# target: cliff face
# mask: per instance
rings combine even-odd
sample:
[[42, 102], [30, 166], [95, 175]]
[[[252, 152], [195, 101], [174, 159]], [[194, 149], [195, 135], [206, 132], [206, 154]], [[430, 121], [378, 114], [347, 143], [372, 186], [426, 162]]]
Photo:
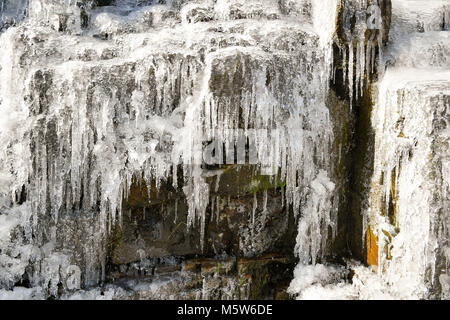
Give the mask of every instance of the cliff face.
[[[389, 84], [395, 69], [384, 72], [386, 44], [391, 56], [408, 56], [400, 43], [402, 25], [394, 18], [403, 14], [391, 8], [391, 0], [373, 4], [363, 1], [183, 1], [70, 1], [32, 0], [19, 2], [1, 1], [0, 48], [0, 104], [3, 114], [0, 124], [0, 225], [0, 286], [17, 294], [26, 285], [29, 297], [91, 297], [103, 292], [108, 298], [215, 299], [308, 297], [320, 290], [322, 298], [338, 292], [342, 298], [370, 298], [370, 289], [347, 281], [352, 272], [374, 280], [369, 270], [345, 258], [351, 257], [378, 266], [381, 277], [393, 282], [413, 278], [424, 285], [418, 296], [442, 296], [435, 280], [446, 281], [448, 266], [442, 264], [446, 253], [446, 228], [448, 137], [445, 125], [448, 117], [447, 81], [442, 80], [437, 88], [421, 82], [413, 85], [398, 81], [396, 90]], [[415, 245], [406, 240], [425, 219], [431, 228], [422, 228], [425, 249], [435, 238], [439, 251], [427, 256], [427, 263], [442, 271], [434, 273], [403, 271], [395, 267]], [[441, 33], [441, 50], [430, 49], [426, 60], [438, 60], [440, 79], [446, 79], [445, 30]], [[423, 201], [411, 204], [411, 179], [418, 179], [415, 170], [420, 170]], [[386, 231], [395, 250], [385, 254], [384, 226], [377, 217], [386, 218], [392, 227]], [[421, 121], [412, 120], [418, 96], [421, 91]], [[383, 201], [392, 179], [395, 186], [386, 212]], [[402, 113], [402, 137], [396, 137], [396, 113]], [[430, 151], [412, 156], [394, 158], [412, 148]], [[391, 292], [387, 284], [383, 292], [401, 297], [416, 294], [407, 288], [401, 293]], [[405, 171], [390, 174], [402, 160]], [[398, 38], [387, 39], [391, 23]], [[404, 97], [402, 104], [390, 109], [397, 96]]]

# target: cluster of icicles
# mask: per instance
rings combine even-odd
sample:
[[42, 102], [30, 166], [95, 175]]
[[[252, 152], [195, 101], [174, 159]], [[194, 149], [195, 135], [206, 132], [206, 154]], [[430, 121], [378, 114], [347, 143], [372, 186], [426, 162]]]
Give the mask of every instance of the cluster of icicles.
[[[148, 110], [145, 97], [148, 83], [140, 77], [148, 73], [151, 67], [157, 76], [175, 82], [176, 67], [143, 60], [144, 67], [136, 72], [136, 86], [129, 106], [122, 105], [117, 91], [98, 87], [94, 88], [93, 109], [88, 105], [86, 90], [90, 85], [85, 81], [86, 74], [96, 76], [92, 69], [86, 71], [76, 62], [68, 62], [55, 67], [54, 71], [39, 71], [31, 76], [12, 73], [14, 66], [2, 61], [4, 76], [17, 77], [17, 82], [26, 84], [24, 89], [31, 105], [17, 100], [23, 94], [18, 86], [5, 85], [2, 107], [8, 107], [13, 113], [19, 109], [24, 121], [13, 141], [23, 151], [30, 145], [37, 146], [26, 159], [19, 150], [10, 151], [6, 165], [12, 167], [19, 178], [12, 183], [14, 199], [26, 185], [32, 209], [39, 216], [51, 215], [57, 225], [60, 213], [83, 209], [90, 211], [99, 210], [103, 229], [107, 232], [122, 217], [122, 200], [126, 199], [133, 179], [143, 177], [148, 183], [155, 182], [157, 187], [170, 177], [177, 189], [178, 166], [182, 165], [185, 184], [183, 188], [189, 208], [187, 224], [190, 228], [196, 221], [200, 221], [202, 236], [202, 247], [210, 191], [205, 179], [206, 174], [198, 160], [204, 141], [217, 139], [229, 145], [236, 144], [236, 137], [229, 133], [239, 126], [239, 118], [243, 118], [243, 130], [246, 138], [255, 133], [254, 129], [273, 130], [273, 137], [255, 135], [253, 139], [258, 147], [258, 160], [274, 171], [274, 179], [286, 181], [283, 200], [298, 215], [303, 207], [312, 210], [303, 219], [315, 218], [313, 226], [305, 231], [298, 251], [317, 254], [329, 225], [336, 233], [335, 212], [313, 195], [324, 196], [323, 190], [333, 190], [333, 185], [324, 170], [317, 179], [318, 170], [330, 167], [328, 156], [333, 134], [325, 99], [329, 75], [323, 70], [330, 70], [322, 57], [318, 62], [314, 46], [283, 59], [283, 65], [275, 65], [271, 55], [259, 50], [230, 48], [207, 54], [205, 62], [195, 59], [184, 64], [183, 84], [188, 92], [181, 97], [182, 105], [172, 114], [163, 111], [160, 116], [155, 116], [153, 110]], [[250, 87], [243, 91], [240, 99], [241, 111], [236, 110], [236, 102], [216, 98], [210, 87], [214, 61], [219, 61], [227, 56], [252, 56], [261, 62], [259, 69], [251, 65]], [[175, 100], [166, 83], [156, 81], [157, 101]], [[41, 117], [40, 92], [47, 84], [52, 88], [47, 91], [49, 107], [47, 119]], [[299, 75], [285, 81], [269, 68], [282, 69], [288, 66]], [[16, 40], [12, 31], [3, 37], [13, 45]], [[45, 144], [44, 140], [53, 137], [57, 140], [55, 146]], [[14, 48], [5, 45], [3, 50], [14, 57]], [[249, 221], [254, 221], [258, 203], [254, 200], [254, 208]], [[315, 240], [311, 250], [304, 248], [309, 246], [311, 236]], [[113, 117], [121, 114], [118, 128]], [[301, 96], [298, 88], [309, 88]], [[310, 192], [305, 191], [316, 180]], [[168, 147], [162, 153], [156, 149]], [[150, 130], [153, 136], [146, 140]], [[22, 157], [22, 161], [10, 160]], [[269, 73], [271, 78], [271, 84], [267, 79]], [[34, 121], [41, 123], [37, 128]], [[131, 113], [125, 110], [131, 106]]]
[[[370, 82], [370, 75], [374, 73], [377, 61], [379, 66], [381, 66], [383, 59], [382, 51], [383, 39], [383, 25], [379, 0], [349, 0], [344, 8], [342, 15], [343, 39], [337, 43], [342, 59], [343, 83], [347, 85], [350, 103], [350, 108], [352, 108], [353, 102], [363, 96], [364, 92], [364, 85], [368, 86]], [[352, 21], [356, 22], [352, 26]], [[377, 71], [382, 71], [380, 67]]]

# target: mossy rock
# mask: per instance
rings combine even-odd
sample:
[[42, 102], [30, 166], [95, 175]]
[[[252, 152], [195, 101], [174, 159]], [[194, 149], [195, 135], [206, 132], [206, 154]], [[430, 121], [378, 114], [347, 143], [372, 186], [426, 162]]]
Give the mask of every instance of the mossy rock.
[[277, 176], [270, 176], [260, 175], [258, 166], [252, 165], [228, 165], [217, 171], [217, 174], [211, 177], [206, 178], [206, 180], [210, 185], [211, 194], [216, 195], [230, 197], [237, 197], [250, 195], [261, 191], [280, 188], [284, 188], [285, 182]]

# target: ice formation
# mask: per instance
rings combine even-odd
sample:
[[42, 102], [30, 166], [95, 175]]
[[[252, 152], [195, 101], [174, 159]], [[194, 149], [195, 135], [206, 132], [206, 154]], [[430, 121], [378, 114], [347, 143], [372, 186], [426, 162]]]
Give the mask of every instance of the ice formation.
[[[214, 150], [216, 166], [235, 159], [219, 150], [222, 144], [236, 149], [243, 140], [256, 146], [253, 154], [259, 161], [254, 175], [269, 175], [272, 180], [283, 181], [283, 204], [292, 210], [299, 226], [295, 253], [299, 260], [289, 291], [300, 298], [322, 297], [373, 298], [381, 295], [405, 298], [425, 296], [429, 287], [427, 281], [438, 281], [448, 287], [448, 266], [435, 266], [436, 255], [448, 255], [443, 242], [448, 238], [448, 154], [444, 147], [448, 142], [448, 32], [448, 6], [445, 1], [430, 1], [425, 19], [420, 13], [425, 1], [393, 1], [393, 22], [387, 54], [383, 52], [385, 28], [379, 1], [361, 0], [281, 0], [207, 0], [187, 1], [115, 0], [99, 6], [98, 1], [0, 0], [0, 10], [0, 249], [0, 288], [11, 289], [11, 297], [39, 298], [58, 295], [71, 289], [69, 280], [74, 273], [81, 272], [82, 288], [93, 288], [104, 281], [107, 256], [106, 241], [123, 219], [123, 200], [128, 197], [133, 180], [145, 180], [149, 191], [166, 183], [184, 192], [188, 206], [187, 229], [199, 228], [203, 248], [208, 217], [220, 219], [220, 203], [206, 179], [215, 174], [219, 185], [221, 171], [206, 170], [203, 146], [210, 141], [221, 141]], [[376, 134], [375, 171], [372, 181], [371, 211], [364, 213], [366, 230], [369, 226], [379, 241], [378, 277], [361, 266], [355, 266], [356, 273], [374, 283], [372, 290], [354, 279], [353, 286], [339, 281], [347, 274], [343, 267], [325, 264], [329, 242], [337, 235], [340, 188], [331, 154], [336, 132], [327, 102], [336, 67], [343, 68], [343, 81], [347, 86], [350, 108], [371, 84], [371, 76], [378, 71], [379, 79], [372, 123]], [[250, 237], [264, 222], [268, 198], [266, 189], [262, 203], [254, 195], [253, 210], [249, 213]], [[32, 289], [13, 288], [26, 274]], [[75, 293], [72, 298], [96, 297], [95, 290]], [[106, 297], [125, 295], [118, 288], [110, 288]], [[343, 61], [334, 61], [334, 45], [339, 48]], [[393, 196], [396, 206], [394, 222], [389, 220]], [[262, 208], [263, 217], [256, 217], [256, 209]], [[341, 36], [336, 36], [336, 25], [341, 25]], [[396, 65], [384, 73], [384, 64]], [[430, 163], [429, 153], [438, 154]], [[253, 245], [244, 238], [244, 247]]]

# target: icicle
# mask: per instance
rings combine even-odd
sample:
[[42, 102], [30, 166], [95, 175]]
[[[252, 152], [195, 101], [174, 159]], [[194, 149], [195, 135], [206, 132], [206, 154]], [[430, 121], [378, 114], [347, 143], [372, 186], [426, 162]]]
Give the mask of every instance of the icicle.
[[201, 250], [203, 253], [204, 247], [205, 236], [206, 226], [206, 214], [204, 214], [200, 217], [201, 221], [200, 232], [201, 232], [200, 237], [200, 242]]
[[218, 195], [216, 198], [216, 218], [217, 216], [216, 220], [217, 225], [219, 224], [220, 220], [220, 198]]
[[252, 234], [255, 230], [255, 222], [257, 206], [257, 196], [255, 191], [254, 194], [253, 200], [252, 215]]
[[216, 194], [219, 191], [220, 181], [222, 175], [224, 171], [219, 171], [216, 176], [215, 189]]
[[372, 45], [371, 63], [371, 72], [374, 73], [375, 63], [376, 49], [375, 45]]
[[371, 54], [372, 42], [370, 41], [368, 41], [366, 49], [366, 60], [365, 64], [366, 64], [366, 83], [367, 87], [369, 85], [371, 68]]
[[384, 74], [383, 61], [383, 49], [382, 34], [382, 30], [379, 30], [378, 39], [378, 70], [380, 74]]
[[264, 191], [263, 206], [263, 212], [266, 212], [267, 210], [268, 193], [267, 189], [266, 188]]
[[215, 197], [212, 197], [210, 207], [211, 210], [210, 215], [210, 222], [213, 222], [215, 215]]
[[360, 42], [357, 42], [356, 47], [356, 62], [355, 85], [355, 89], [354, 87], [355, 93], [355, 98], [358, 99], [359, 95], [359, 84], [361, 77], [361, 65], [360, 58], [361, 52], [360, 54], [361, 49]]
[[362, 41], [363, 42], [359, 42], [360, 50], [360, 58], [359, 56], [360, 65], [359, 70], [360, 68], [360, 82], [359, 80], [360, 86], [360, 94], [361, 98], [363, 96], [364, 82], [365, 64], [366, 61], [365, 52], [364, 42]]
[[348, 85], [350, 104], [350, 110], [352, 109], [353, 97], [353, 82], [354, 62], [353, 54], [354, 55], [353, 47], [353, 43], [351, 41], [349, 44], [349, 52], [348, 71]]
[[347, 48], [344, 44], [343, 47], [343, 63], [342, 67], [343, 73], [343, 84], [345, 85], [347, 81]]

